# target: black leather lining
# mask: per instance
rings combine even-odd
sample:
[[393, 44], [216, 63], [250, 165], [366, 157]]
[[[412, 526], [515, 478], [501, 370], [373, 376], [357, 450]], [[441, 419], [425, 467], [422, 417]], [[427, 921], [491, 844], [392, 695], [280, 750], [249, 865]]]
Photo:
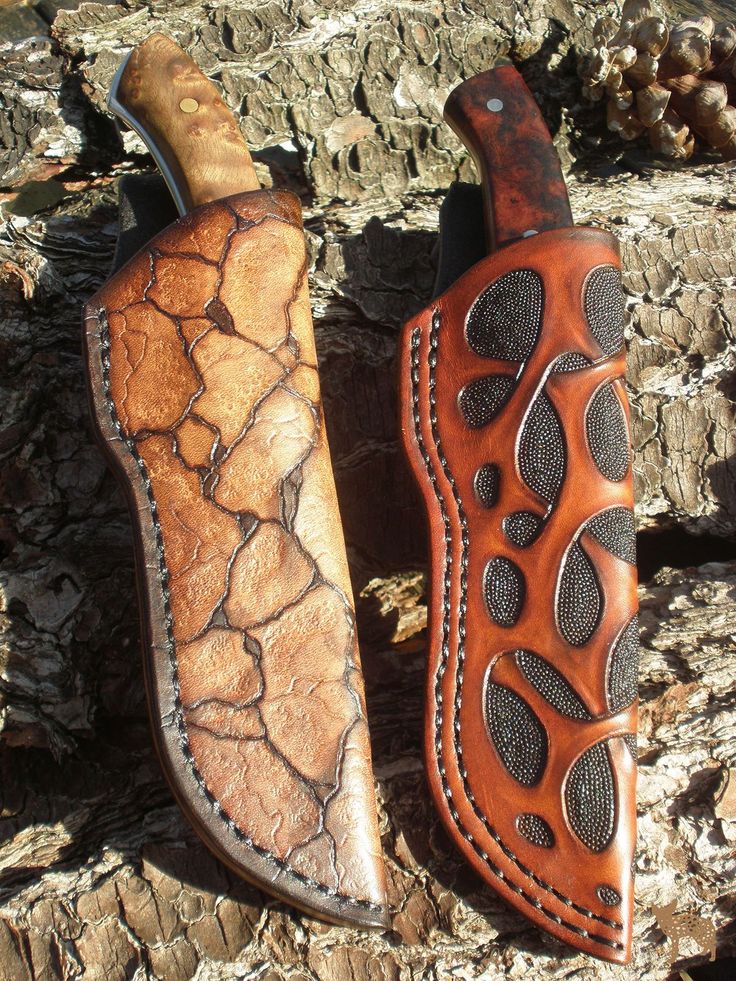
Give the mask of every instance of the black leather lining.
[[[487, 255], [484, 226], [482, 189], [477, 185], [456, 181], [450, 186], [440, 209], [440, 229], [438, 262], [433, 298], [439, 296], [470, 268]], [[119, 203], [119, 235], [111, 273], [115, 273], [152, 238], [179, 217], [175, 204], [162, 177], [157, 174], [124, 175], [118, 183]]]
[[119, 201], [119, 234], [113, 263], [112, 274], [116, 272], [157, 234], [179, 217], [178, 212], [164, 180], [157, 174], [146, 174], [142, 175], [126, 175], [121, 178], [118, 185]]
[[432, 299], [438, 297], [469, 269], [488, 254], [485, 238], [482, 188], [478, 185], [461, 182], [455, 182], [450, 186], [440, 209], [440, 227], [437, 271]]

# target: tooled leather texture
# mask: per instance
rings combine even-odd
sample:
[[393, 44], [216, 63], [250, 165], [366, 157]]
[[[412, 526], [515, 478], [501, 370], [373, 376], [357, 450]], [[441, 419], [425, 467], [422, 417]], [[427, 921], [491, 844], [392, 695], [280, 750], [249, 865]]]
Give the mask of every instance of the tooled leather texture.
[[148, 636], [145, 663], [154, 731], [165, 771], [182, 806], [212, 849], [243, 875], [305, 909], [336, 921], [385, 924], [385, 888], [351, 588], [323, 420], [307, 283], [307, 259], [298, 200], [287, 192], [255, 191], [202, 206], [161, 232], [96, 294], [86, 308], [85, 333], [93, 412], [100, 434], [127, 491], [137, 531], [140, 583]]
[[430, 786], [445, 824], [469, 862], [501, 894], [542, 928], [580, 949], [612, 961], [626, 962], [630, 954], [635, 833], [637, 613], [631, 455], [624, 371], [623, 307], [617, 243], [606, 231], [567, 227], [515, 243], [483, 260], [405, 326], [401, 368], [402, 426], [405, 448], [425, 499], [429, 521], [431, 558], [426, 747]]

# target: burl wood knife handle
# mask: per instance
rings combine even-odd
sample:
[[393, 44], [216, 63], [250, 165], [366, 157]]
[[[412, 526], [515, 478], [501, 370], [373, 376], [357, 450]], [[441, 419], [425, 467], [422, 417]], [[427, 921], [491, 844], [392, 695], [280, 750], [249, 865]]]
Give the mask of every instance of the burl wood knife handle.
[[141, 136], [153, 155], [181, 215], [199, 205], [239, 192], [259, 189], [250, 153], [232, 113], [222, 100], [216, 87], [200, 70], [196, 64], [172, 39], [160, 34], [153, 34], [131, 52], [118, 73], [111, 89], [108, 101], [111, 109]]
[[515, 240], [548, 230], [571, 226], [573, 221], [560, 163], [541, 114], [521, 75], [511, 66], [504, 66], [480, 74], [464, 82], [450, 93], [444, 108], [444, 118], [470, 151], [475, 161], [483, 188], [486, 233], [490, 252]]

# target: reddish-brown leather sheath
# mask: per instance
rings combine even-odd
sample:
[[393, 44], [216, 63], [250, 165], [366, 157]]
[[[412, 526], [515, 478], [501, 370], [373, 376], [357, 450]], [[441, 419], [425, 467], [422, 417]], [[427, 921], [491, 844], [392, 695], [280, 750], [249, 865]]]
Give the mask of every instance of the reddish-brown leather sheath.
[[479, 262], [405, 326], [401, 356], [401, 425], [405, 449], [423, 494], [428, 517], [431, 557], [425, 750], [429, 782], [444, 823], [469, 863], [504, 897], [539, 926], [581, 950], [620, 964], [630, 959], [635, 834], [637, 611], [631, 462], [618, 245], [610, 234], [594, 228], [566, 227], [517, 240]]
[[288, 192], [247, 192], [199, 207], [158, 234], [93, 297], [85, 311], [85, 340], [93, 414], [102, 442], [129, 498], [138, 550], [139, 582], [145, 634], [145, 670], [154, 735], [163, 766], [179, 802], [209, 847], [240, 874], [303, 909], [336, 922], [386, 925], [385, 887], [351, 589], [323, 420], [306, 277], [307, 261], [298, 200]]

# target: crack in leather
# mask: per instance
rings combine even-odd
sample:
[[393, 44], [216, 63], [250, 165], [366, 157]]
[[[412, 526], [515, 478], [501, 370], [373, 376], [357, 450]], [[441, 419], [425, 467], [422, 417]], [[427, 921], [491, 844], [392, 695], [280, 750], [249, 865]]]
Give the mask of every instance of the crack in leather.
[[[336, 900], [327, 913], [343, 916], [342, 907], [383, 914], [385, 894], [352, 598], [322, 416], [306, 280], [307, 262], [298, 203], [289, 193], [260, 190], [202, 207], [161, 233], [96, 295], [87, 307], [87, 344], [99, 348], [99, 368], [90, 352], [91, 375], [100, 374], [102, 393], [91, 386], [98, 422], [113, 457], [125, 453], [134, 462], [148, 500], [155, 538], [173, 701], [171, 712], [161, 711], [161, 732], [175, 731], [181, 758], [227, 832], [276, 866], [276, 875], [259, 883], [288, 893], [284, 876], [301, 884], [300, 903], [311, 889]], [[181, 782], [175, 763], [169, 779]], [[117, 439], [104, 432], [110, 422]], [[187, 237], [200, 248], [187, 250]]]
[[[587, 533], [584, 525], [596, 514], [615, 505], [630, 507], [630, 484], [611, 488], [599, 474], [589, 495], [572, 496], [570, 481], [584, 479], [587, 492], [592, 462], [585, 465], [584, 410], [595, 389], [623, 374], [623, 356], [606, 357], [583, 326], [582, 276], [601, 255], [600, 265], [618, 263], [612, 237], [602, 232], [578, 228], [538, 236], [536, 241], [511, 246], [480, 263], [406, 326], [404, 345], [406, 381], [402, 381], [405, 445], [426, 500], [437, 562], [433, 553], [433, 605], [430, 610], [430, 673], [433, 695], [428, 718], [427, 749], [437, 768], [438, 781], [432, 785], [443, 817], [465, 852], [480, 858], [472, 862], [525, 910], [526, 904], [553, 923], [552, 932], [592, 953], [617, 961], [627, 956], [630, 939], [630, 910], [620, 921], [575, 899], [538, 870], [530, 849], [514, 850], [488, 819], [490, 792], [510, 810], [540, 813], [540, 800], [562, 803], [561, 789], [543, 777], [544, 792], [479, 777], [479, 760], [488, 760], [480, 745], [478, 663], [488, 665], [486, 677], [510, 687], [534, 707], [551, 737], [551, 766], [559, 783], [577, 758], [594, 743], [620, 744], [635, 728], [635, 703], [620, 712], [609, 712], [605, 695], [605, 669], [625, 606], [636, 603], [633, 567], [625, 574], [611, 562], [624, 564]], [[589, 364], [575, 372], [551, 373], [551, 368], [565, 349], [562, 336], [557, 351], [544, 329], [538, 345], [517, 376], [514, 392], [484, 435], [469, 431], [457, 407], [457, 393], [481, 368], [477, 355], [461, 351], [463, 316], [488, 283], [521, 266], [538, 270], [545, 280], [545, 293], [555, 306], [548, 321], [567, 327], [567, 313], [574, 308], [572, 329]], [[527, 601], [544, 622], [544, 635], [555, 642], [543, 649], [564, 679], [591, 709], [593, 720], [564, 720], [512, 663], [515, 659], [498, 656], [507, 650], [532, 646], [529, 624], [488, 629], [491, 620], [479, 618], [481, 570], [489, 557], [498, 554], [512, 555], [537, 593]], [[560, 496], [547, 513], [538, 538], [522, 550], [503, 543], [502, 521], [511, 513], [546, 504], [522, 480], [515, 466], [515, 444], [525, 411], [543, 388], [556, 407], [566, 436], [574, 432], [570, 464]], [[591, 663], [586, 665], [572, 650], [568, 658], [557, 651], [564, 642], [552, 611], [542, 614], [541, 595], [555, 596], [555, 581], [570, 541], [582, 540], [613, 602], [583, 651]], [[606, 852], [612, 875], [628, 876], [630, 861], [617, 861], [615, 849], [631, 850], [633, 783], [632, 770], [617, 755], [615, 766], [626, 813], [621, 842]], [[472, 482], [479, 463], [490, 458], [499, 466], [501, 493], [492, 513], [476, 502]], [[613, 935], [596, 932], [547, 906], [545, 892], [571, 910], [614, 931]], [[483, 562], [473, 550], [471, 531], [486, 526]], [[554, 824], [555, 838], [571, 839], [563, 809]], [[601, 902], [587, 881], [598, 874], [594, 864], [584, 876], [585, 896]], [[515, 869], [529, 881], [525, 889], [510, 879]], [[487, 659], [479, 662], [478, 640], [486, 637]], [[466, 662], [466, 645], [476, 637], [473, 659]], [[471, 669], [470, 701], [462, 696]], [[448, 454], [444, 449], [441, 430], [450, 433]], [[551, 570], [536, 570], [541, 554]], [[576, 295], [567, 290], [565, 276], [575, 283]], [[566, 861], [555, 845], [558, 865]]]

